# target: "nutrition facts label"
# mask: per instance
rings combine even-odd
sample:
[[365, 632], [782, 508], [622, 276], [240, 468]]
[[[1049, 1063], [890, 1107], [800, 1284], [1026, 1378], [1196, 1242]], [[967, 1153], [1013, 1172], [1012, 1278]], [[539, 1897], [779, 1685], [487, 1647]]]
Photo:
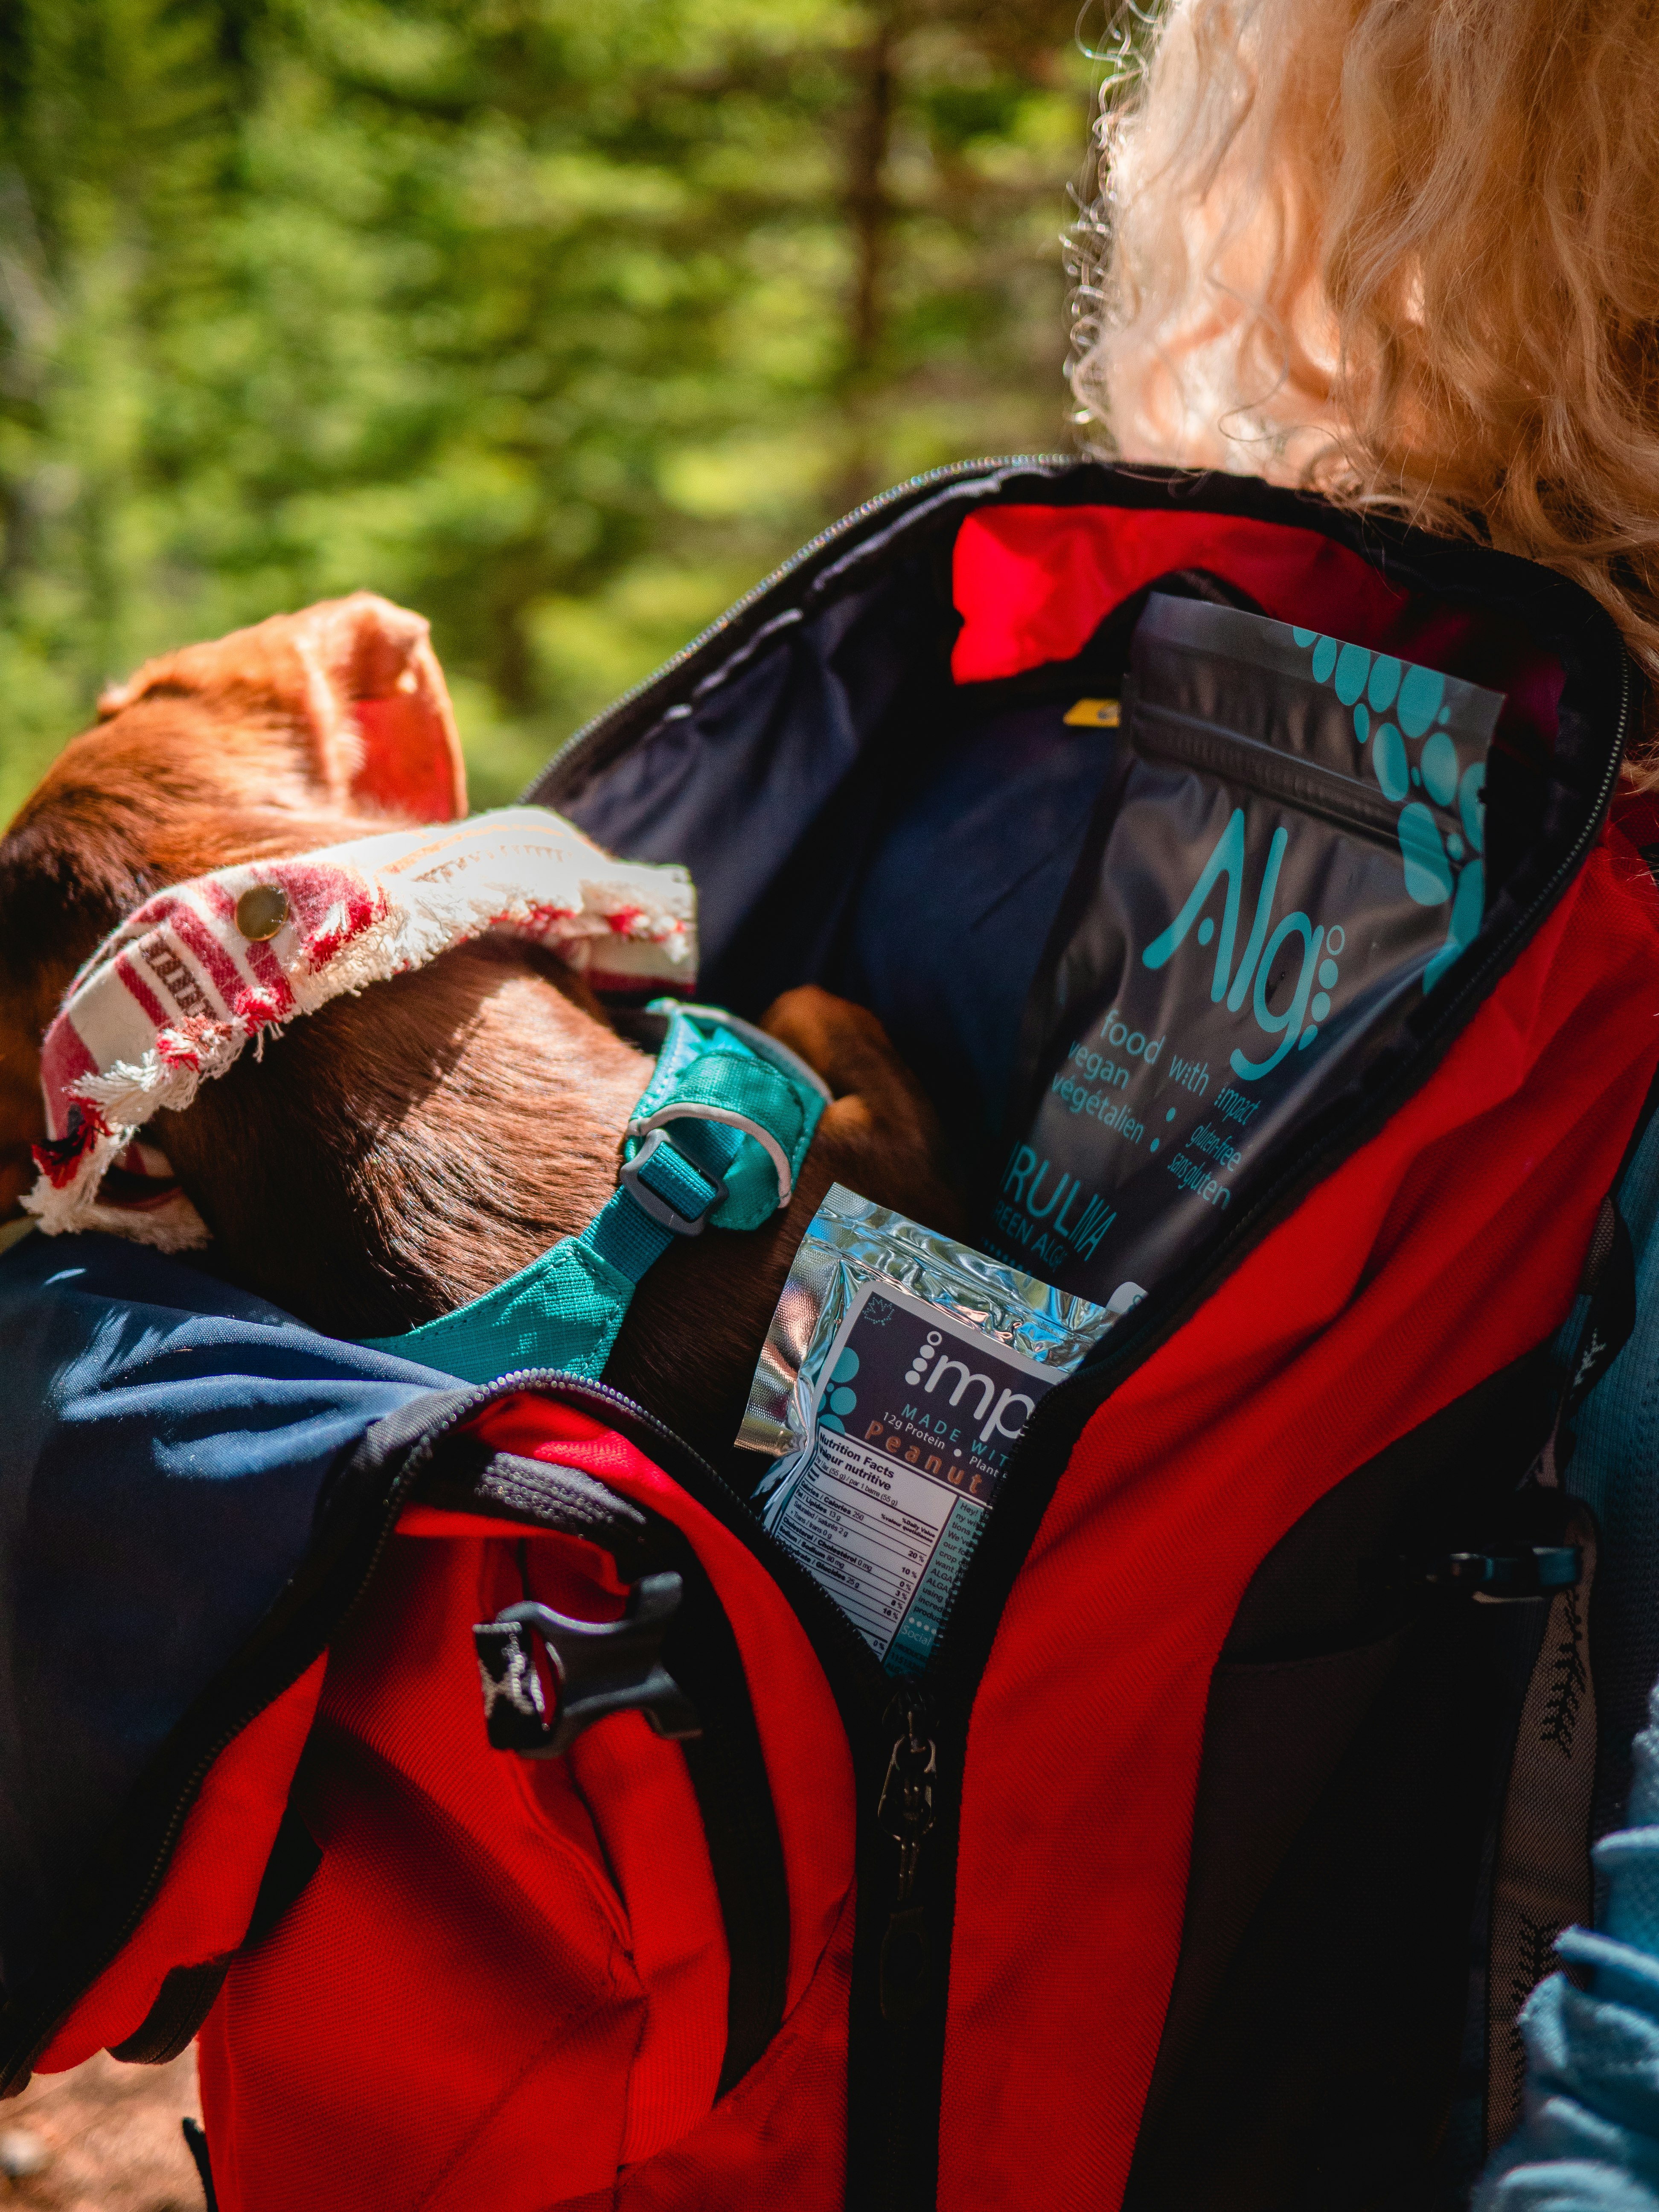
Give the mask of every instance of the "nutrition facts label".
[[768, 1519], [770, 1529], [832, 1596], [890, 1668], [916, 1673], [925, 1668], [969, 1558], [994, 1505], [1008, 1453], [1055, 1376], [920, 1300], [866, 1291], [854, 1305], [829, 1358], [812, 1444], [780, 1488]]
[[[940, 1481], [882, 1459], [846, 1437], [820, 1433], [810, 1480], [794, 1487], [775, 1532], [787, 1547], [810, 1569], [883, 1657], [896, 1636], [959, 1500]], [[984, 1507], [969, 1507], [975, 1522], [983, 1518]]]

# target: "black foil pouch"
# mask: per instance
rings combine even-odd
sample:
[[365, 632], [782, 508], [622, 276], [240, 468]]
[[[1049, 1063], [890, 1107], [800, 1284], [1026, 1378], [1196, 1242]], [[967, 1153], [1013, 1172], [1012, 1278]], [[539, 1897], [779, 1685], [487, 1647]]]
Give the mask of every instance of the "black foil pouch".
[[1217, 1231], [1261, 1161], [1363, 1068], [1475, 934], [1482, 917], [1485, 763], [1502, 696], [1384, 654], [1231, 608], [1154, 593], [1135, 629], [1123, 707], [1122, 762], [1097, 813], [1028, 1002], [1021, 1060], [1036, 1077], [1013, 1129], [982, 1241], [988, 1252], [1099, 1304], [1129, 1303]]

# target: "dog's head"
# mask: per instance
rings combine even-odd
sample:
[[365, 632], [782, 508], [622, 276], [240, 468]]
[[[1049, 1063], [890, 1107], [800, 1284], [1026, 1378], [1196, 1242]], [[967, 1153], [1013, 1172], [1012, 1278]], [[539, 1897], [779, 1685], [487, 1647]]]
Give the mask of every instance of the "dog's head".
[[367, 592], [325, 604], [150, 661], [100, 700], [99, 723], [67, 745], [0, 842], [0, 1218], [11, 1211], [34, 1177], [31, 1146], [46, 1133], [39, 1088], [39, 1043], [72, 974], [113, 926], [158, 890], [237, 860], [286, 855], [397, 823], [447, 820], [465, 811], [465, 774], [447, 692], [422, 619]]
[[[536, 945], [486, 936], [356, 994], [349, 989], [284, 1029], [261, 1061], [246, 1051], [180, 1110], [158, 1110], [151, 1131], [233, 1278], [315, 1325], [343, 1335], [392, 1335], [480, 1294], [592, 1219], [613, 1192], [622, 1136], [649, 1068], [610, 1024], [582, 978]], [[0, 843], [0, 1218], [15, 1212], [36, 1178], [32, 1147], [47, 1135], [40, 1085], [40, 1046], [76, 970], [115, 927], [158, 892], [242, 861], [281, 860], [410, 823], [453, 819], [465, 808], [462, 769], [446, 690], [422, 620], [361, 594], [152, 661], [106, 698], [99, 726], [69, 744]], [[958, 1209], [935, 1169], [939, 1133], [931, 1109], [871, 1016], [811, 988], [786, 995], [767, 1021], [828, 1077], [835, 1092], [787, 1213], [749, 1237], [714, 1237], [669, 1254], [647, 1279], [617, 1347], [623, 1383], [719, 1443], [732, 1435], [761, 1334], [804, 1224], [836, 1176], [919, 1218], [952, 1228]], [[702, 1320], [690, 1337], [674, 1318], [690, 1303]]]

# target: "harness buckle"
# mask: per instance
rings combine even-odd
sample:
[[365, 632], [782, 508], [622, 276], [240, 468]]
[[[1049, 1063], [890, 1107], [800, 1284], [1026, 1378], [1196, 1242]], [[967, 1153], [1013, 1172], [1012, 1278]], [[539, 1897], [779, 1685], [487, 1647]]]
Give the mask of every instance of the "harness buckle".
[[[490, 1747], [533, 1759], [561, 1757], [586, 1727], [617, 1711], [640, 1711], [656, 1735], [678, 1741], [702, 1734], [696, 1710], [660, 1660], [661, 1646], [680, 1605], [684, 1583], [677, 1571], [646, 1575], [630, 1588], [622, 1619], [599, 1623], [569, 1617], [533, 1600], [516, 1603], [473, 1629]], [[551, 1711], [535, 1664], [534, 1638], [545, 1651], [553, 1695]]]
[[[621, 1164], [617, 1182], [651, 1220], [678, 1236], [696, 1237], [702, 1234], [709, 1215], [727, 1194], [726, 1180], [707, 1169], [674, 1146], [665, 1128], [655, 1127], [645, 1133], [632, 1159]], [[641, 1171], [659, 1150], [665, 1149], [712, 1189], [712, 1195], [699, 1214], [684, 1214], [641, 1180]]]

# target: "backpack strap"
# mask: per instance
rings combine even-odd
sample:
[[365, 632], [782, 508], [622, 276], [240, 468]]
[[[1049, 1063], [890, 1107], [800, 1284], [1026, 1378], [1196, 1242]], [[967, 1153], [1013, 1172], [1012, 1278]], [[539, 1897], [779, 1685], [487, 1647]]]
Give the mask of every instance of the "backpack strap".
[[1487, 1954], [1486, 2141], [1488, 2153], [1506, 2138], [1520, 2118], [1527, 2062], [1517, 2020], [1526, 2000], [1553, 1966], [1555, 1942], [1567, 1927], [1587, 1920], [1590, 1907], [1589, 1820], [1596, 1760], [1596, 1711], [1588, 1643], [1588, 1607], [1595, 1569], [1596, 1534], [1594, 1517], [1582, 1501], [1573, 1501], [1563, 1530], [1581, 1557], [1577, 1583], [1557, 1591], [1549, 1602], [1524, 1698], [1502, 1811], [1492, 1870]]
[[[1598, 1212], [1573, 1310], [1557, 1341], [1561, 1382], [1555, 1419], [1527, 1484], [1559, 1501], [1559, 1543], [1577, 1555], [1577, 1575], [1554, 1589], [1542, 1620], [1509, 1769], [1492, 1864], [1486, 1972], [1486, 2144], [1488, 2154], [1508, 2137], [1522, 2118], [1527, 2057], [1518, 2021], [1526, 2001], [1553, 1967], [1556, 1942], [1567, 1928], [1589, 1921], [1592, 1908], [1591, 1821], [1598, 1753], [1597, 1709], [1589, 1638], [1589, 1612], [1599, 1534], [1590, 1505], [1564, 1492], [1560, 1475], [1571, 1457], [1571, 1418], [1629, 1339], [1636, 1321], [1636, 1263], [1632, 1241], [1614, 1188]], [[1651, 1093], [1620, 1171], [1621, 1185], [1656, 1103]]]

